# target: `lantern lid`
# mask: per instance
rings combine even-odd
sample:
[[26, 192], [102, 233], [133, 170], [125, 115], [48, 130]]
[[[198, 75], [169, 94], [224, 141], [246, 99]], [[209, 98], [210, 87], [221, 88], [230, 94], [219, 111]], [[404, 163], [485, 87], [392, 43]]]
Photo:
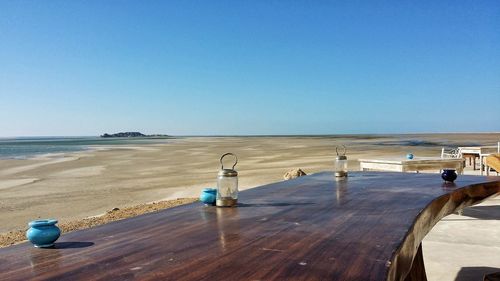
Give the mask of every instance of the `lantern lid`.
[[[218, 174], [219, 176], [230, 177], [237, 177], [238, 175], [237, 171], [235, 170], [234, 169], [234, 168], [238, 162], [238, 160], [237, 156], [232, 153], [225, 153], [225, 154], [221, 156], [220, 160], [221, 166], [221, 168]], [[230, 155], [234, 157], [235, 159], [235, 161], [231, 169], [225, 169], [224, 166], [223, 161], [223, 157]]]
[[230, 169], [221, 169], [218, 174], [219, 176], [230, 177], [236, 177], [238, 176], [238, 172], [236, 170]]
[[337, 155], [336, 160], [347, 160], [347, 157], [345, 156], [346, 152], [346, 148], [345, 145], [342, 145], [342, 150], [344, 150], [339, 153], [339, 148], [340, 147], [336, 146], [336, 151]]

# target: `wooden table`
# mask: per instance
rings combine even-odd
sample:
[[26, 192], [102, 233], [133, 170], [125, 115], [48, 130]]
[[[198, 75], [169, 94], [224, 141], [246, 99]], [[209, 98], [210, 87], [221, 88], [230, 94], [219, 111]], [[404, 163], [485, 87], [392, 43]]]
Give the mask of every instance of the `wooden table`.
[[480, 156], [480, 147], [458, 147], [461, 156], [465, 159], [469, 159], [469, 166], [470, 164], [473, 168], [473, 170], [476, 170], [476, 158], [479, 158]]
[[154, 280], [425, 280], [421, 243], [423, 238], [442, 217], [500, 192], [500, 183], [498, 177], [459, 176], [455, 184], [443, 184], [438, 174], [385, 173], [377, 172], [351, 173], [347, 180], [336, 181], [330, 171], [240, 192], [240, 205], [236, 208], [220, 208], [194, 203], [63, 235], [53, 249], [37, 249], [26, 243], [0, 249], [0, 280], [129, 280], [133, 279]]
[[417, 172], [425, 170], [434, 170], [436, 171], [446, 169], [453, 169], [457, 170], [457, 173], [462, 174], [464, 166], [464, 160], [461, 158], [451, 158], [429, 157], [416, 157], [410, 160], [402, 157], [393, 157], [395, 158], [372, 159], [359, 159], [360, 164], [360, 168], [362, 171], [373, 170], [393, 171], [402, 172], [408, 172], [415, 171]]
[[459, 150], [461, 154], [467, 153], [468, 154], [474, 154], [478, 156], [481, 152], [481, 150], [484, 150], [490, 152], [495, 152], [498, 150], [498, 146], [473, 146], [471, 147], [458, 147]]
[[475, 159], [479, 157], [479, 160], [481, 175], [483, 174], [484, 158], [492, 153], [496, 153], [494, 152], [500, 153], [500, 144], [499, 142], [498, 146], [484, 146], [462, 147], [458, 147], [459, 150], [462, 157], [466, 158], [473, 159], [473, 170], [475, 170], [476, 163]]

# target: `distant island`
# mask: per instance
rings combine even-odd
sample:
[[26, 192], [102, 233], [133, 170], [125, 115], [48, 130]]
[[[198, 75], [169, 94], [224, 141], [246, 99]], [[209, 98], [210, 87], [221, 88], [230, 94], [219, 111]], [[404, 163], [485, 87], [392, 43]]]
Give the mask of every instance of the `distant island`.
[[112, 134], [105, 133], [99, 137], [106, 138], [113, 138], [132, 137], [171, 137], [168, 135], [158, 134], [146, 135], [139, 132], [121, 132]]

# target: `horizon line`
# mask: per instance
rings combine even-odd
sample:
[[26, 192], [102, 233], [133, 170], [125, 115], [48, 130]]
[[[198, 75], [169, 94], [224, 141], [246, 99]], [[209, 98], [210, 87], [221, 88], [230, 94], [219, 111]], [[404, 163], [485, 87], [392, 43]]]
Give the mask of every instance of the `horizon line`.
[[[173, 137], [286, 137], [309, 136], [341, 136], [364, 135], [415, 135], [434, 134], [438, 135], [443, 134], [500, 134], [500, 131], [482, 131], [480, 132], [414, 132], [392, 133], [338, 133], [316, 134], [195, 134], [179, 135], [161, 134], [166, 136], [164, 138]], [[0, 139], [17, 138], [67, 138], [90, 137], [99, 137], [102, 135], [25, 135], [21, 136], [0, 136]], [[121, 137], [124, 138], [142, 138], [140, 137]], [[160, 135], [156, 138], [162, 138]], [[155, 138], [154, 136], [150, 138]]]

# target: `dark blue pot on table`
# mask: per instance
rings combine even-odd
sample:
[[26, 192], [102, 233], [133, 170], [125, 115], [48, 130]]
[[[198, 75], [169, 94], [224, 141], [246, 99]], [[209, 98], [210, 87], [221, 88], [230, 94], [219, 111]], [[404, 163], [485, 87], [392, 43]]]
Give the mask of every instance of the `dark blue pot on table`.
[[215, 205], [216, 199], [216, 194], [217, 190], [213, 188], [204, 188], [201, 193], [200, 196], [200, 201], [208, 205]]
[[406, 156], [406, 158], [410, 160], [414, 158], [414, 155], [410, 153], [409, 152]]
[[26, 233], [26, 236], [30, 242], [34, 244], [35, 247], [46, 248], [54, 246], [54, 242], [58, 239], [61, 233], [60, 229], [55, 225], [59, 221], [52, 219], [44, 219], [40, 220], [35, 220], [29, 223], [30, 227]]
[[458, 175], [457, 174], [454, 169], [444, 169], [442, 174], [441, 175], [442, 179], [446, 182], [454, 182], [457, 178]]

